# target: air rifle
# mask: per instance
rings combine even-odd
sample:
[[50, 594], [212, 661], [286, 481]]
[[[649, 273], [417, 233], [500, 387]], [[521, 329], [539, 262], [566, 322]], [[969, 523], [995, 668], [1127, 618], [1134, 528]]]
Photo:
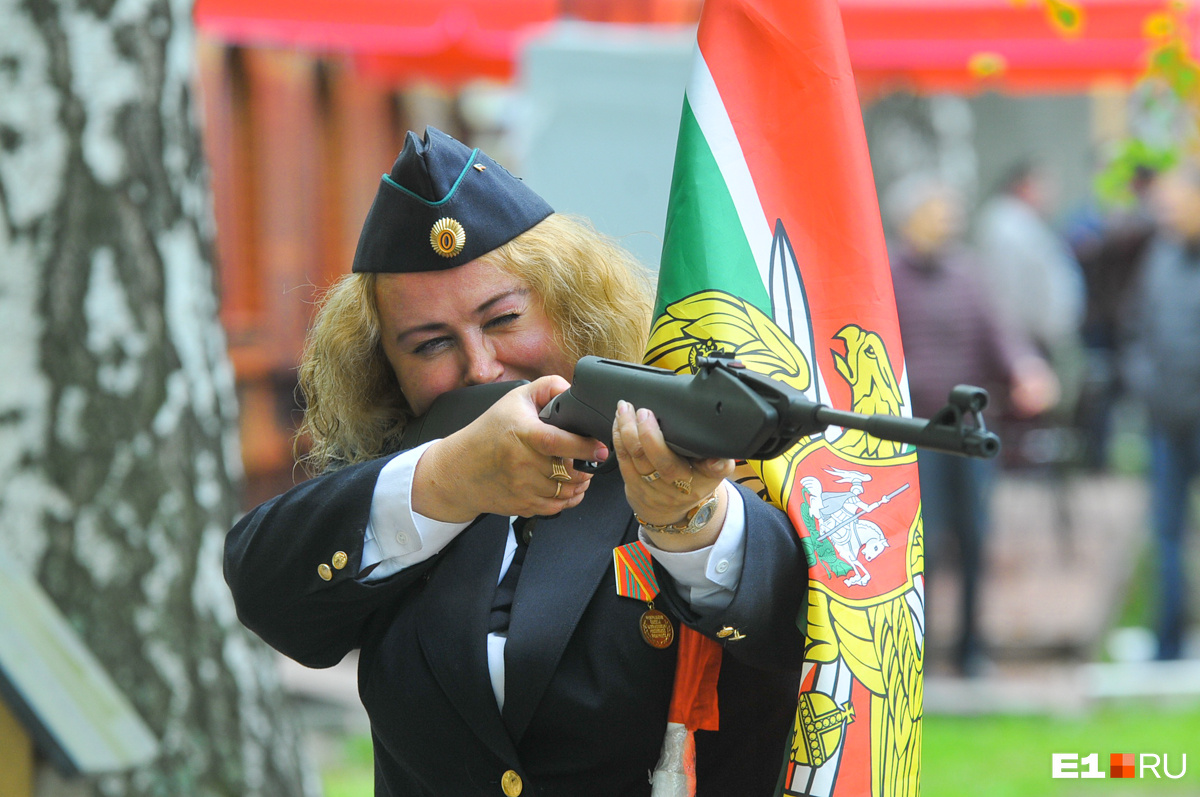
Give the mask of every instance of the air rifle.
[[[692, 458], [775, 459], [802, 438], [823, 432], [829, 426], [860, 430], [877, 438], [969, 457], [990, 458], [999, 453], [1000, 439], [985, 427], [982, 412], [989, 399], [983, 388], [961, 385], [951, 391], [947, 405], [930, 420], [840, 411], [810, 400], [801, 391], [751, 370], [727, 354], [698, 358], [696, 374], [679, 374], [665, 369], [591, 356], [582, 357], [576, 365], [572, 386], [545, 405], [539, 417], [556, 427], [612, 445], [612, 425], [619, 399], [654, 412], [668, 446], [681, 456]], [[510, 382], [459, 389], [439, 396], [426, 415], [411, 422], [402, 442], [402, 449], [454, 432], [471, 422], [504, 393], [522, 382]], [[577, 461], [576, 468], [593, 471], [603, 467]], [[615, 467], [615, 458], [610, 458], [608, 467]]]

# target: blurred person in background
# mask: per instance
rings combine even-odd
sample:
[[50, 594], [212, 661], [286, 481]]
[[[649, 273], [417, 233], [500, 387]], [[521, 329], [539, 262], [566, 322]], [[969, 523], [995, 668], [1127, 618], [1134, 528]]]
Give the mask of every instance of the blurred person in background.
[[[1014, 165], [1002, 180], [998, 192], [981, 205], [976, 221], [976, 243], [987, 289], [1001, 315], [1002, 321], [1033, 343], [1054, 370], [1060, 385], [1060, 397], [1051, 417], [1044, 416], [1028, 424], [1012, 418], [1006, 461], [1027, 464], [1057, 463], [1068, 456], [1064, 442], [1051, 447], [1065, 450], [1033, 450], [1024, 438], [1023, 431], [1066, 422], [1073, 412], [1082, 374], [1083, 356], [1080, 333], [1086, 298], [1083, 274], [1064, 237], [1052, 227], [1048, 218], [1054, 201], [1054, 184], [1049, 174], [1035, 161], [1029, 158]], [[1049, 440], [1045, 435], [1027, 439]]]
[[1107, 469], [1113, 409], [1125, 391], [1120, 375], [1119, 346], [1121, 321], [1127, 311], [1138, 269], [1155, 228], [1149, 196], [1157, 171], [1147, 166], [1139, 166], [1134, 171], [1128, 204], [1105, 205], [1095, 199], [1075, 214], [1068, 226], [1066, 237], [1081, 267], [1085, 282], [1086, 302], [1081, 334], [1085, 353], [1085, 364], [1076, 413], [1076, 422], [1083, 436], [1083, 464], [1094, 472]]
[[1127, 387], [1144, 402], [1149, 426], [1151, 519], [1157, 542], [1159, 602], [1157, 624], [1158, 659], [1176, 659], [1182, 657], [1188, 610], [1185, 533], [1188, 522], [1189, 487], [1200, 470], [1200, 166], [1190, 160], [1161, 175], [1155, 187], [1152, 202], [1160, 227], [1152, 239], [1142, 265], [1125, 330], [1123, 362]]
[[[1058, 382], [1049, 366], [1030, 343], [1004, 325], [989, 300], [975, 259], [962, 245], [964, 197], [935, 175], [913, 174], [895, 183], [885, 195], [884, 210], [892, 231], [889, 252], [913, 415], [932, 418], [944, 405], [951, 388], [962, 383], [987, 386], [994, 400], [1022, 418], [1044, 411], [1058, 400]], [[977, 676], [987, 660], [979, 626], [978, 593], [984, 565], [984, 544], [989, 523], [994, 462], [922, 450], [918, 454], [928, 572], [938, 567], [948, 544], [955, 544], [959, 558], [957, 636], [952, 649], [952, 664], [960, 674]]]

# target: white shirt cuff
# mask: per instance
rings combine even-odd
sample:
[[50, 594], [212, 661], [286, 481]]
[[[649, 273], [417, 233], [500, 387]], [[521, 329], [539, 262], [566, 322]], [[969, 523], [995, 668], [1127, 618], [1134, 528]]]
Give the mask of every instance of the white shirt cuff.
[[378, 565], [364, 580], [371, 581], [382, 579], [435, 556], [470, 523], [447, 523], [423, 516], [412, 509], [412, 489], [416, 465], [425, 450], [437, 440], [423, 445], [400, 453], [382, 468], [374, 489], [369, 519], [364, 537], [362, 568]]
[[725, 519], [717, 540], [711, 546], [688, 552], [668, 552], [657, 548], [643, 530], [639, 530], [639, 538], [647, 547], [652, 557], [666, 569], [680, 586], [683, 598], [694, 608], [700, 611], [711, 611], [724, 609], [731, 603], [740, 581], [745, 551], [745, 510], [744, 501], [739, 491], [726, 481], [723, 485], [727, 498], [727, 509]]

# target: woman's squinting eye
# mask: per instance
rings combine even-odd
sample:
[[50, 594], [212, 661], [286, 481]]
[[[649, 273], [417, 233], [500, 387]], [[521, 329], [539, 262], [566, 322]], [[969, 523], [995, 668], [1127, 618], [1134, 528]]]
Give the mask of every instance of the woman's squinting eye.
[[413, 348], [412, 353], [416, 355], [432, 355], [446, 348], [451, 345], [451, 338], [444, 336], [425, 340]]
[[489, 328], [506, 325], [520, 318], [521, 313], [517, 312], [511, 312], [496, 317], [488, 321], [484, 326]]

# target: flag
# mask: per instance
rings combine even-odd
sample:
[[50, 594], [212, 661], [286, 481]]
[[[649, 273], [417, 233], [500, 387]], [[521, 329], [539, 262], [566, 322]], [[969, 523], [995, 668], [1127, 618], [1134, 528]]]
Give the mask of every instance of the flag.
[[[836, 0], [707, 0], [702, 13], [692, 74], [686, 90], [670, 196], [654, 321], [645, 361], [680, 372], [694, 371], [699, 357], [717, 350], [732, 352], [749, 368], [770, 375], [835, 408], [866, 413], [910, 414], [895, 303], [861, 115]], [[786, 754], [779, 795], [870, 796], [918, 795], [922, 709], [923, 559], [916, 454], [910, 446], [878, 440], [856, 431], [830, 428], [772, 461], [745, 463], [738, 477], [789, 515], [809, 560], [808, 602], [797, 621], [806, 634], [803, 678], [791, 738], [779, 741]]]

